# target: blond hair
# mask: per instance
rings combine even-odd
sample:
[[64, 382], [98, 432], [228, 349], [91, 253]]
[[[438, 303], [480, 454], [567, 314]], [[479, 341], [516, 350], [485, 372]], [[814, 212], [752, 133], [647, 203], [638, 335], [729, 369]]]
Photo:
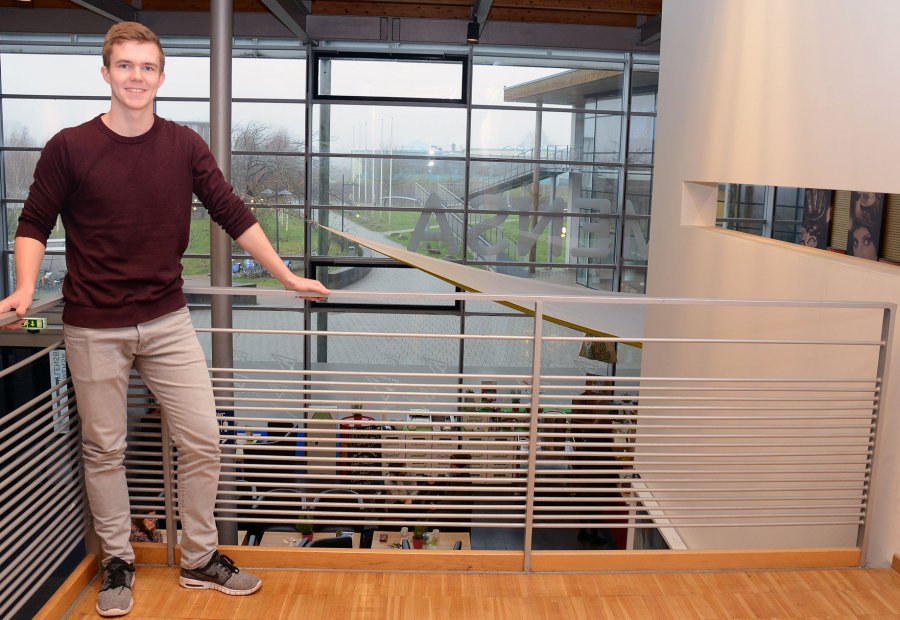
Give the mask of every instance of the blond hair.
[[155, 44], [159, 50], [160, 54], [160, 72], [164, 72], [165, 57], [158, 36], [150, 29], [144, 25], [136, 22], [121, 22], [112, 26], [107, 32], [103, 44], [102, 51], [103, 65], [109, 69], [112, 50], [114, 45], [121, 44], [126, 42], [147, 43]]

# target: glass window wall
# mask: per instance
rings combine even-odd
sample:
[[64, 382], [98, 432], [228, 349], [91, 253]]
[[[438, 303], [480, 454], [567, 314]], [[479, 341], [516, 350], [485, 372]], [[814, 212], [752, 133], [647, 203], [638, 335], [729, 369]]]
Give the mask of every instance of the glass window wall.
[[[231, 179], [236, 191], [252, 208], [282, 257], [299, 273], [318, 273], [326, 262], [383, 263], [386, 258], [335, 235], [319, 234], [309, 220], [419, 253], [497, 272], [612, 291], [643, 292], [649, 235], [658, 63], [651, 55], [607, 54], [555, 54], [551, 60], [524, 49], [479, 47], [472, 57], [429, 56], [420, 49], [407, 58], [385, 47], [385, 55], [368, 52], [355, 58], [330, 54], [338, 43], [307, 61], [307, 50], [284, 45], [243, 41], [235, 52]], [[100, 76], [99, 48], [54, 48], [44, 44], [0, 51], [0, 91], [3, 228], [8, 241], [3, 256], [10, 265], [13, 234], [41, 147], [57, 130], [86, 121], [108, 109], [108, 87]], [[209, 58], [190, 41], [182, 50], [175, 39], [167, 40], [166, 83], [158, 95], [157, 114], [188, 126], [209, 141]], [[209, 219], [202, 205], [195, 204], [184, 275], [204, 278], [209, 272]], [[386, 291], [409, 282], [409, 270], [369, 267]], [[234, 245], [232, 276], [252, 281], [258, 268]], [[29, 76], [52, 70], [55, 75], [73, 75], [79, 79], [36, 82]], [[62, 227], [58, 227], [59, 246], [47, 251], [64, 259]], [[321, 97], [306, 93], [311, 71]]]

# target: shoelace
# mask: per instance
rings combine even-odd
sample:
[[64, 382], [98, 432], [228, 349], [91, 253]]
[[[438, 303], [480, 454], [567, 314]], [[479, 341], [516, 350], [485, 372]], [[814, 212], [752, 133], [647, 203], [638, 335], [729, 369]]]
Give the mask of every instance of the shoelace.
[[215, 563], [219, 564], [225, 567], [229, 572], [234, 573], [238, 573], [239, 569], [235, 565], [232, 559], [225, 555], [217, 553]]
[[101, 590], [117, 589], [128, 586], [128, 574], [130, 567], [126, 562], [113, 560], [109, 564], [106, 568], [106, 575]]

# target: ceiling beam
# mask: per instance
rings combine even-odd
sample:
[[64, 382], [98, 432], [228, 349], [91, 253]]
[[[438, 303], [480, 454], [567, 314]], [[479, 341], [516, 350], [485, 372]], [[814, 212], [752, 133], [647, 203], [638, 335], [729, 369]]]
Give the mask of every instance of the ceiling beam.
[[484, 27], [486, 23], [492, 6], [493, 0], [475, 0], [472, 18], [477, 22], [479, 29], [479, 35], [483, 33]]
[[661, 36], [661, 25], [662, 17], [661, 13], [649, 19], [640, 26], [640, 30], [639, 45], [649, 45], [658, 42]]
[[132, 21], [136, 21], [137, 11], [130, 5], [118, 0], [70, 0], [74, 3], [92, 12], [115, 22]]
[[310, 43], [316, 44], [309, 35], [306, 28], [306, 20], [310, 13], [308, 8], [301, 2], [294, 0], [260, 0], [276, 18], [302, 42], [306, 44]]

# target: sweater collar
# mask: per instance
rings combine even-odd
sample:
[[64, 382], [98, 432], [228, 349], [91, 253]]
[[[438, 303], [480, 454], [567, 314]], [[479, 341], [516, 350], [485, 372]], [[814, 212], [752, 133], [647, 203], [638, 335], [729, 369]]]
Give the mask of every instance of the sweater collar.
[[130, 137], [121, 135], [115, 132], [105, 125], [102, 119], [102, 115], [98, 115], [93, 121], [94, 124], [102, 134], [117, 142], [125, 144], [134, 144], [141, 143], [153, 137], [159, 130], [163, 120], [154, 114], [154, 122], [150, 129], [141, 135]]

